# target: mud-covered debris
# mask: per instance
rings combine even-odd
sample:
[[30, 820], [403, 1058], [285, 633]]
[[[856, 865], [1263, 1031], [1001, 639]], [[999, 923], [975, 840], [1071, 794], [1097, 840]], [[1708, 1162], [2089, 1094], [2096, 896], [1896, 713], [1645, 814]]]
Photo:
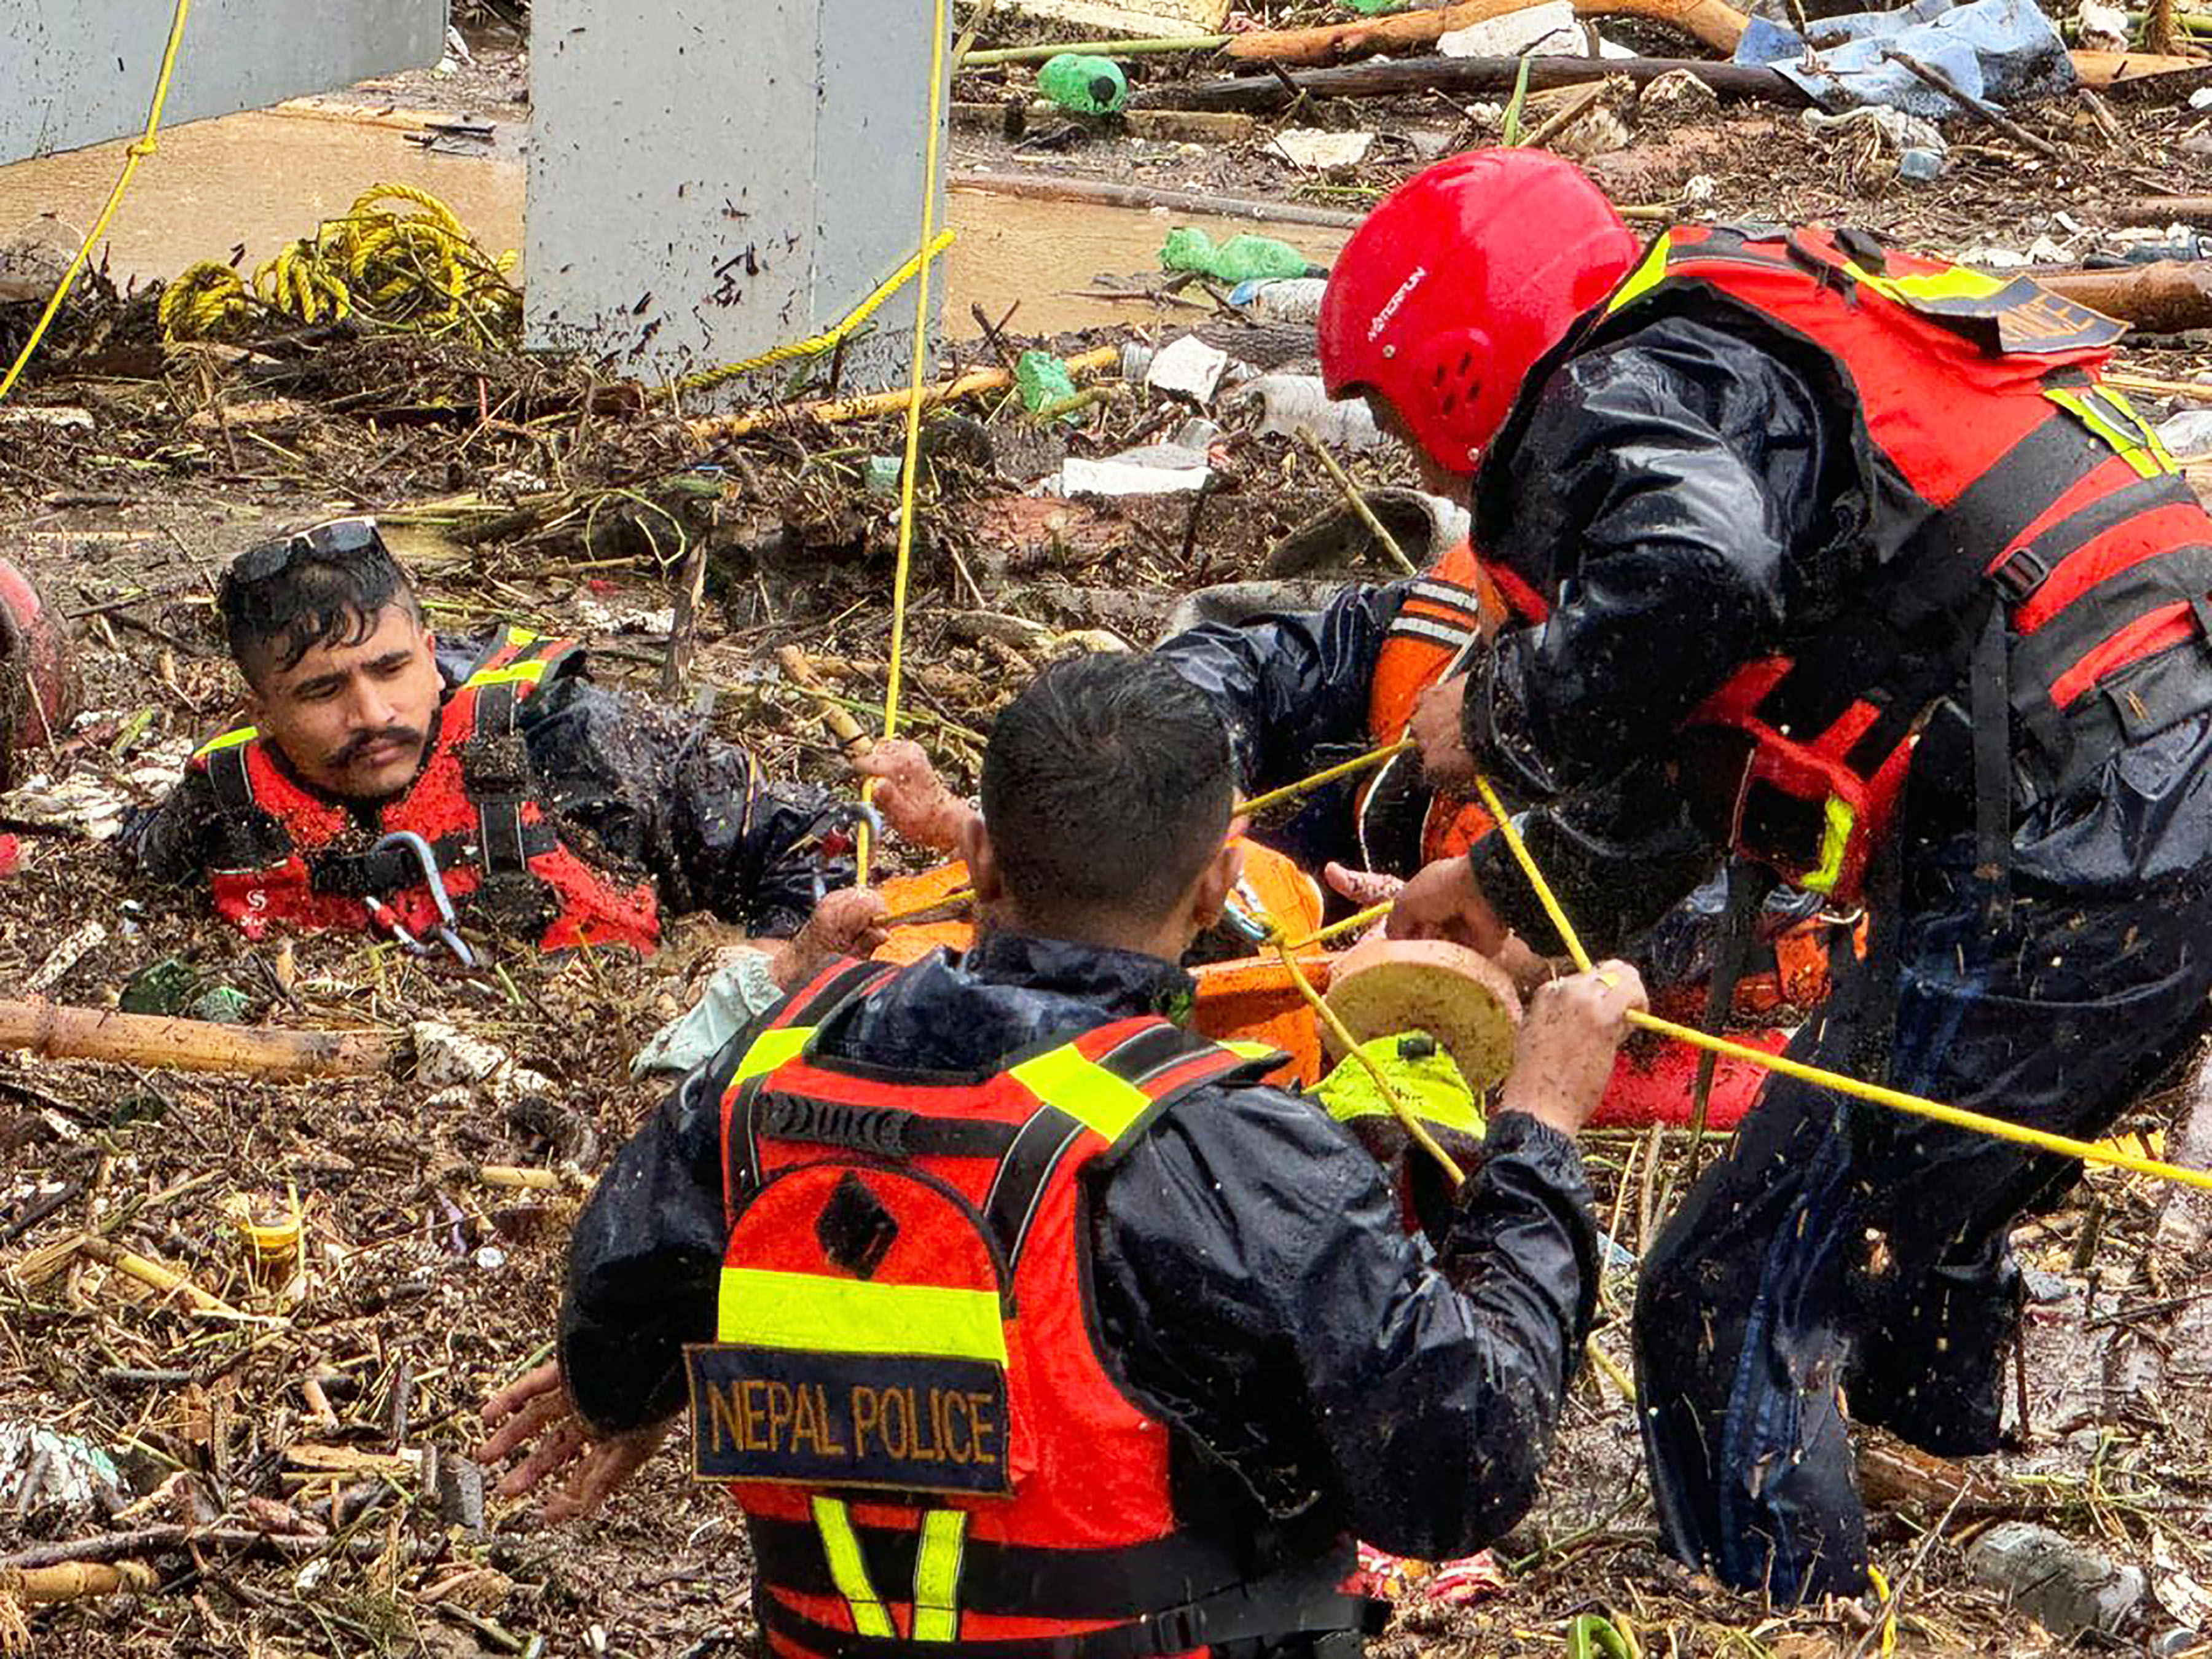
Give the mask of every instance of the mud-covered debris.
[[2132, 1620], [2144, 1601], [2148, 1584], [2139, 1567], [2117, 1563], [2100, 1551], [2041, 1526], [2024, 1522], [2006, 1522], [1984, 1533], [1968, 1550], [1969, 1566], [1982, 1583], [2003, 1592], [2016, 1606], [2057, 1634], [2070, 1638], [2091, 1632], [2116, 1635]]

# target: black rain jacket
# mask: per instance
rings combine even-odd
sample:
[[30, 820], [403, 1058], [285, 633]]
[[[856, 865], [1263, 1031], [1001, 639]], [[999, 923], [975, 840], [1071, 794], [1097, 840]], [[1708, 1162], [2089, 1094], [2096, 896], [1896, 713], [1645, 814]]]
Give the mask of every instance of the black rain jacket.
[[[1129, 1388], [1176, 1431], [1178, 1498], [1261, 1535], [1355, 1534], [1385, 1549], [1433, 1560], [1470, 1553], [1515, 1523], [1531, 1502], [1593, 1313], [1595, 1236], [1580, 1159], [1571, 1141], [1523, 1113], [1498, 1114], [1439, 1257], [1407, 1235], [1395, 1197], [1372, 1158], [1316, 1104], [1273, 1087], [1241, 1084], [1194, 1093], [1096, 1179], [1089, 1249], [1098, 1328]], [[683, 1407], [682, 1345], [715, 1338], [717, 1279], [727, 1240], [719, 1103], [752, 1029], [685, 1081], [616, 1159], [582, 1212], [573, 1242], [558, 1353], [573, 1399], [591, 1425], [610, 1434], [662, 1420]], [[930, 957], [824, 1028], [822, 1053], [918, 1073], [986, 1070], [1005, 1054], [1133, 1015], [1188, 1009], [1194, 988], [1181, 969], [1152, 957], [1000, 933], [964, 956]]]
[[[1625, 337], [1565, 351], [1540, 369], [1476, 476], [1473, 499], [1474, 542], [1553, 601], [1546, 623], [1504, 631], [1471, 677], [1464, 710], [1467, 745], [1517, 799], [1543, 803], [1518, 818], [1533, 854], [1593, 951], [1611, 950], [1709, 876], [1722, 854], [1715, 812], [1681, 774], [1678, 726], [1734, 670], [1832, 623], [1881, 579], [1880, 517], [1856, 403], [1825, 356], [1717, 301], [1690, 296]], [[2013, 877], [2027, 890], [2117, 897], [2212, 862], [2212, 721], [2200, 716], [2116, 755], [2068, 795], [2016, 802]], [[1962, 672], [1960, 696], [1939, 703], [1923, 734], [1910, 797], [1916, 835], [1930, 841], [1972, 833], [1972, 765]], [[1553, 932], [1498, 836], [1474, 851], [1475, 872], [1502, 918], [1540, 948], [1553, 948]]]

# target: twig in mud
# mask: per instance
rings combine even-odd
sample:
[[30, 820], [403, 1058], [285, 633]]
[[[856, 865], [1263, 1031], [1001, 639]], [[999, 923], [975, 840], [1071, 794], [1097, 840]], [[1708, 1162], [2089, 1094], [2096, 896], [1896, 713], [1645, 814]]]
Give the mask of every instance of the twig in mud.
[[1886, 47], [1883, 54], [1936, 91], [1949, 98], [1963, 111], [2047, 159], [2062, 163], [2067, 160], [2063, 153], [2048, 141], [2033, 133], [1980, 99], [1963, 90], [1941, 71], [1896, 47]]
[[1849, 1654], [1846, 1659], [1863, 1659], [1893, 1618], [1905, 1591], [1948, 1525], [1968, 1490], [1963, 1486], [1939, 1521], [1923, 1537], [1914, 1554], [1893, 1582], [1873, 1620]]
[[1404, 553], [1391, 533], [1375, 514], [1353, 481], [1309, 428], [1300, 427], [1297, 436], [1326, 470], [1359, 520], [1395, 564], [1406, 574], [1419, 575], [1419, 568]]

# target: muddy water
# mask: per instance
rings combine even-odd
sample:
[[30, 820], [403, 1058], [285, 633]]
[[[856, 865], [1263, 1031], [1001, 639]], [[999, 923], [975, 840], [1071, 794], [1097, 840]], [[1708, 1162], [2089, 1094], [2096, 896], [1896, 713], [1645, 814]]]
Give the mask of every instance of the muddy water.
[[[249, 269], [325, 217], [340, 216], [370, 184], [390, 181], [417, 185], [446, 200], [483, 244], [495, 251], [521, 247], [523, 182], [520, 130], [504, 125], [489, 155], [429, 154], [405, 136], [420, 120], [395, 116], [380, 121], [289, 111], [247, 113], [166, 131], [109, 230], [110, 269], [118, 280], [171, 276], [197, 258], [227, 260], [242, 242]], [[959, 189], [947, 198], [957, 240], [943, 262], [945, 326], [955, 338], [978, 333], [971, 307], [996, 320], [1018, 301], [1012, 327], [1019, 333], [1046, 333], [1100, 325], [1136, 325], [1200, 317], [1202, 312], [1086, 294], [1095, 275], [1127, 289], [1139, 274], [1156, 270], [1158, 247], [1172, 224], [1198, 224], [1217, 239], [1262, 228], [1325, 264], [1345, 240], [1346, 232], [991, 195]], [[26, 232], [73, 250], [110, 188], [123, 155], [119, 143], [0, 168], [0, 245]]]

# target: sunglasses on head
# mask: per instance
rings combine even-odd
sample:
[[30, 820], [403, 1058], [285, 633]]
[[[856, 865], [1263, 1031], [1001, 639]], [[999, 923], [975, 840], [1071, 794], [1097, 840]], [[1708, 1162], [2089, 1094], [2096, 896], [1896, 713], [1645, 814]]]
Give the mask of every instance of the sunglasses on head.
[[326, 557], [341, 557], [358, 554], [382, 545], [374, 519], [366, 516], [355, 516], [327, 521], [257, 546], [239, 556], [231, 567], [232, 579], [244, 583], [256, 583], [280, 574], [302, 555]]

